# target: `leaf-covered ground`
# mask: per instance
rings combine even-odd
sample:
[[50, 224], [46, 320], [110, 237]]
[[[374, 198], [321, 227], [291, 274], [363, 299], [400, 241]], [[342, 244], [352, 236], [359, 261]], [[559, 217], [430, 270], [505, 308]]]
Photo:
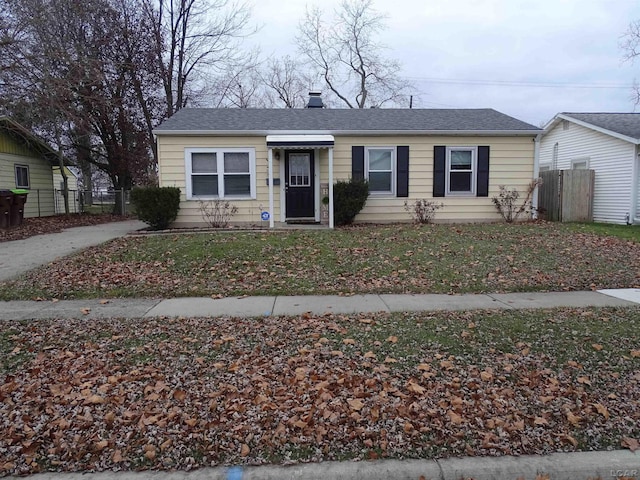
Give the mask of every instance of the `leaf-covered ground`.
[[203, 465], [280, 463], [326, 459], [523, 454], [632, 447], [640, 437], [640, 308], [624, 309], [563, 309], [540, 311], [497, 311], [443, 313], [203, 319], [65, 320], [0, 323], [0, 473], [21, 474], [45, 470], [160, 469], [188, 469]]
[[[236, 295], [374, 293], [439, 293], [586, 290], [596, 288], [626, 288], [640, 285], [640, 241], [593, 233], [584, 227], [547, 223], [521, 225], [494, 224], [490, 225], [365, 226], [329, 231], [245, 232], [218, 232], [206, 234], [168, 235], [139, 238], [123, 238], [35, 270], [17, 281], [0, 283], [0, 299], [116, 297], [232, 296]], [[640, 228], [629, 227], [628, 232], [640, 232]]]
[[33, 236], [59, 232], [65, 229], [81, 226], [94, 225], [118, 221], [122, 221], [124, 217], [108, 214], [74, 214], [70, 215], [59, 215], [47, 217], [43, 217], [29, 218], [25, 219], [22, 225], [5, 229], [0, 229], [0, 242], [19, 240]]

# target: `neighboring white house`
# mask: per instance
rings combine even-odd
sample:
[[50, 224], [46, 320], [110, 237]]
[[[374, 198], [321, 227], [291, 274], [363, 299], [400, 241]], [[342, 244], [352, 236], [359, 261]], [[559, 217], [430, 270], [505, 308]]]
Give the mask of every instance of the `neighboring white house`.
[[559, 113], [545, 126], [540, 147], [539, 166], [541, 171], [547, 170], [590, 169], [595, 171], [595, 181], [593, 201], [593, 220], [599, 222], [622, 224], [640, 223], [640, 113]]

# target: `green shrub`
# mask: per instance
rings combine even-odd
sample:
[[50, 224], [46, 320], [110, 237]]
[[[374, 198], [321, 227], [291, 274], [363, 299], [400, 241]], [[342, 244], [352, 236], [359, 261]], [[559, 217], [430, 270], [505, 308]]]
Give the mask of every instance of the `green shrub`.
[[165, 229], [176, 219], [179, 208], [180, 196], [180, 189], [176, 187], [145, 187], [143, 188], [134, 188], [131, 193], [130, 202], [134, 204], [138, 218], [149, 225], [152, 230], [160, 230]]
[[369, 188], [367, 180], [355, 180], [351, 179], [348, 181], [339, 181], [334, 184], [334, 221], [336, 225], [344, 225], [351, 224], [356, 216], [363, 209], [369, 194]]

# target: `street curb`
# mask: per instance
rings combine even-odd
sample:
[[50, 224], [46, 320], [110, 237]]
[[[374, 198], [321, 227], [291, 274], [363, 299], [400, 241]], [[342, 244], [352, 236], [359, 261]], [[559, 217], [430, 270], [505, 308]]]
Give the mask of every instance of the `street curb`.
[[30, 476], [34, 480], [117, 480], [128, 478], [139, 480], [313, 480], [339, 479], [344, 480], [449, 480], [516, 480], [520, 478], [527, 480], [535, 480], [538, 475], [547, 476], [551, 480], [592, 480], [624, 477], [631, 478], [640, 478], [640, 455], [627, 450], [610, 451], [562, 453], [546, 455], [453, 458], [438, 460], [378, 460], [374, 461], [305, 463], [285, 466], [245, 466], [204, 468], [188, 472], [182, 471], [166, 471], [75, 473], [43, 473]]

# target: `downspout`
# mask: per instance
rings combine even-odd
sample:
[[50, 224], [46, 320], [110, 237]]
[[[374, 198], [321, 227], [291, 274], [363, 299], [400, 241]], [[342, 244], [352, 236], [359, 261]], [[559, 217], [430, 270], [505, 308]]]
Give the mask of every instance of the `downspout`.
[[[541, 134], [539, 134], [533, 139], [534, 143], [534, 163], [533, 180], [538, 182], [539, 176], [539, 166], [540, 148]], [[535, 220], [538, 218], [538, 196], [539, 186], [536, 187], [533, 193], [531, 205], [532, 205], [531, 212], [532, 219]]]

